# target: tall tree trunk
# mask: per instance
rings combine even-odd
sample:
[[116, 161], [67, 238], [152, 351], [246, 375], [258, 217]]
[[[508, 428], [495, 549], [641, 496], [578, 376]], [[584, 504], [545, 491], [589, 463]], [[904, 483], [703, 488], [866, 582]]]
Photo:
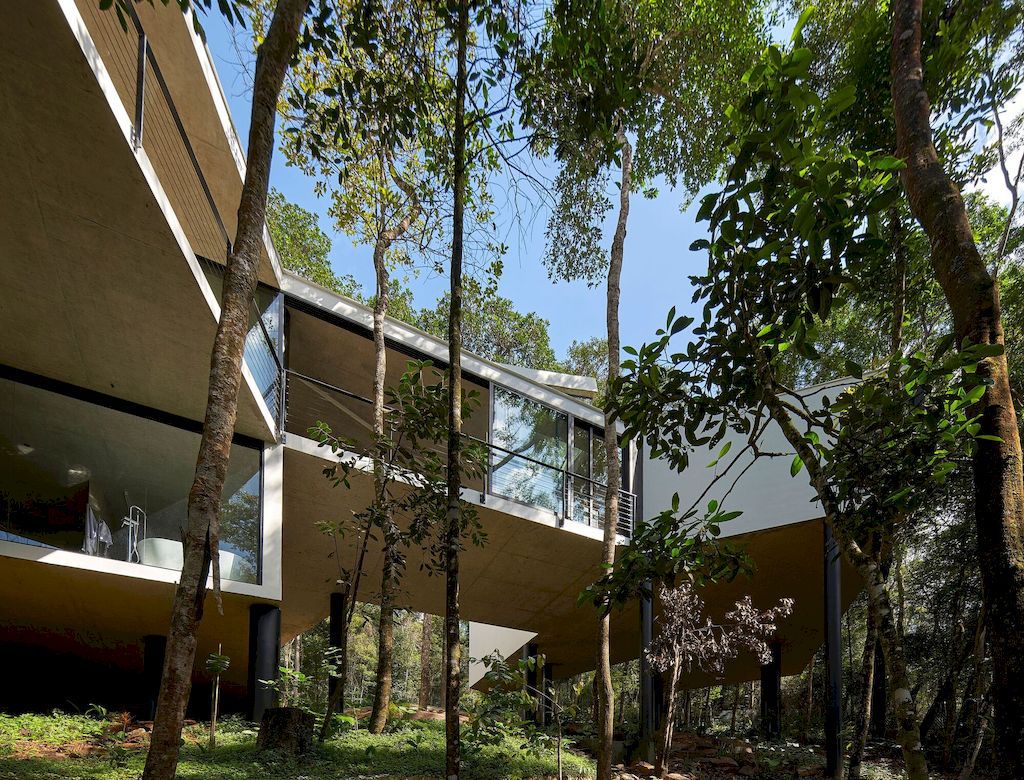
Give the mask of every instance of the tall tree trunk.
[[299, 30], [310, 0], [278, 0], [265, 40], [258, 48], [254, 80], [246, 172], [237, 213], [237, 230], [224, 277], [221, 313], [211, 354], [207, 405], [194, 479], [188, 498], [182, 570], [174, 598], [153, 732], [143, 775], [144, 780], [172, 780], [176, 773], [184, 715], [190, 693], [199, 624], [202, 620], [207, 581], [212, 564], [215, 595], [219, 605], [219, 515], [236, 416], [244, 346], [260, 263], [278, 99], [286, 71], [298, 44]]
[[810, 729], [812, 719], [813, 705], [814, 681], [817, 651], [812, 656], [809, 667], [808, 684], [803, 729], [803, 735], [805, 743], [809, 741]]
[[[607, 302], [606, 306], [608, 376], [609, 382], [620, 375], [620, 344], [619, 321], [620, 284], [630, 201], [632, 166], [632, 146], [620, 130], [621, 170], [618, 219], [611, 249], [607, 283]], [[598, 711], [597, 734], [598, 743], [597, 780], [610, 780], [612, 771], [614, 696], [612, 685], [610, 653], [610, 605], [605, 605], [598, 623], [598, 648], [597, 669]], [[605, 412], [604, 444], [606, 467], [606, 480], [602, 564], [607, 568], [614, 564], [621, 478], [619, 445], [616, 427], [616, 418], [608, 407]]]
[[446, 597], [445, 627], [446, 645], [445, 668], [446, 768], [445, 773], [447, 780], [457, 780], [459, 776], [461, 748], [459, 712], [460, 708], [461, 652], [459, 597], [459, 556], [462, 532], [460, 496], [461, 492], [462, 378], [461, 374], [464, 229], [464, 213], [467, 190], [467, 148], [466, 103], [468, 80], [467, 66], [469, 27], [469, 0], [458, 0], [456, 29], [457, 61], [456, 65], [453, 143], [453, 180], [452, 254], [450, 273], [450, 301], [448, 331], [449, 351], [448, 384], [449, 396], [447, 458], [447, 527], [445, 531]]
[[[979, 376], [990, 383], [976, 410], [981, 416], [981, 433], [999, 439], [979, 441], [974, 459], [975, 511], [984, 597], [988, 614], [994, 617], [989, 628], [993, 660], [993, 697], [998, 776], [1004, 779], [1024, 777], [1024, 493], [1018, 425], [1008, 379], [1006, 355], [985, 358], [978, 370]], [[1004, 345], [998, 287], [976, 248], [962, 196], [942, 167], [933, 144], [929, 100], [924, 84], [921, 25], [922, 0], [896, 0], [893, 5], [892, 90], [898, 154], [907, 163], [901, 174], [913, 212], [931, 241], [931, 265], [950, 306], [958, 342]]]
[[678, 695], [678, 687], [681, 671], [681, 659], [676, 658], [669, 671], [669, 686], [662, 714], [661, 732], [658, 749], [656, 755], [654, 773], [660, 778], [665, 778], [668, 774], [671, 749], [675, 723], [675, 713]]
[[869, 606], [866, 617], [866, 632], [862, 657], [860, 697], [849, 761], [848, 780], [859, 780], [862, 762], [869, 734], [872, 699], [874, 684], [876, 648], [878, 641], [877, 617]]
[[730, 735], [735, 735], [736, 729], [737, 712], [739, 703], [741, 683], [737, 683], [734, 688], [734, 692], [731, 710], [730, 727]]
[[[386, 254], [391, 242], [387, 236], [380, 234], [374, 248], [373, 261], [375, 271], [376, 291], [373, 312], [373, 333], [375, 353], [375, 366], [373, 382], [374, 492], [383, 540], [383, 552], [378, 629], [378, 654], [376, 672], [376, 683], [368, 730], [374, 734], [382, 733], [387, 723], [392, 684], [392, 668], [394, 621], [393, 595], [395, 584], [396, 533], [387, 499], [387, 476], [383, 460], [388, 449], [385, 426], [385, 393], [387, 358], [384, 326], [389, 297], [389, 283]], [[385, 180], [387, 175], [381, 154], [381, 179]]]
[[759, 379], [764, 390], [763, 399], [766, 407], [788, 442], [804, 463], [813, 486], [845, 558], [855, 567], [866, 584], [871, 607], [876, 613], [880, 638], [889, 675], [906, 772], [910, 780], [928, 780], [928, 766], [920, 738], [919, 721], [906, 664], [901, 636], [897, 628], [890, 598], [880, 563], [862, 549], [854, 539], [848, 537], [840, 521], [842, 516], [833, 492], [820, 466], [817, 453], [799, 431], [784, 404], [776, 393], [778, 389], [770, 366], [759, 347], [754, 352]]
[[422, 630], [420, 648], [420, 676], [418, 702], [419, 709], [424, 710], [429, 706], [430, 698], [432, 634], [432, 616], [428, 613], [423, 613]]

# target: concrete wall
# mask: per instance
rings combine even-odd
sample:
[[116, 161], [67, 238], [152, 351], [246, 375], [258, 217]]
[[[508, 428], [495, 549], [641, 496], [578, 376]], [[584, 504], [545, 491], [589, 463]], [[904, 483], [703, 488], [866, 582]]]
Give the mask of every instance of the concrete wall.
[[[758, 531], [821, 517], [822, 511], [809, 484], [806, 470], [802, 470], [794, 477], [789, 474], [794, 453], [776, 423], [770, 423], [759, 438], [759, 447], [764, 452], [785, 453], [779, 457], [762, 457], [752, 466], [754, 455], [749, 450], [736, 459], [746, 443], [746, 437], [732, 432], [712, 449], [708, 447], [696, 448], [690, 455], [690, 465], [682, 472], [676, 472], [665, 459], [649, 457], [649, 448], [645, 448], [642, 491], [645, 518], [650, 518], [672, 505], [672, 495], [678, 492], [681, 510], [689, 507], [718, 475], [725, 474], [700, 502], [699, 510], [703, 511], [711, 499], [718, 500], [725, 511], [743, 511], [742, 515], [722, 525], [723, 537]], [[820, 406], [822, 397], [835, 397], [852, 380], [843, 380], [806, 389], [802, 392], [808, 405], [813, 408]], [[709, 468], [726, 442], [733, 442], [730, 451], [714, 466]]]

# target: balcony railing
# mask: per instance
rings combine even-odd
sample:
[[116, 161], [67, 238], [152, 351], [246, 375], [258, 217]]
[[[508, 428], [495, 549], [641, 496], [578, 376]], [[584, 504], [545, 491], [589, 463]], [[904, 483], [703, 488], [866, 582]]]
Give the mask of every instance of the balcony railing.
[[[482, 500], [493, 497], [552, 511], [561, 523], [574, 522], [603, 529], [607, 488], [600, 482], [572, 472], [564, 464], [554, 465], [465, 433], [467, 440], [485, 447], [488, 452], [488, 465], [481, 480], [473, 480], [465, 487], [480, 491]], [[354, 451], [364, 454], [369, 452], [372, 442], [372, 400], [353, 392], [292, 370], [287, 370], [287, 421], [289, 430], [304, 435], [319, 422], [326, 422], [336, 434], [346, 438]], [[635, 515], [636, 496], [629, 491], [620, 489], [617, 533], [628, 538], [632, 533]]]
[[[232, 242], [158, 62], [133, 3], [117, 3], [110, 10], [101, 10], [96, 0], [88, 0], [79, 5], [91, 33], [102, 53], [104, 64], [126, 109], [132, 117], [132, 142], [135, 149], [144, 148], [188, 240], [190, 247], [202, 266], [216, 294], [220, 297], [226, 261], [231, 252]], [[284, 425], [284, 375], [281, 334], [274, 335], [268, 325], [268, 307], [259, 307], [255, 298], [244, 353], [244, 358], [281, 433]]]

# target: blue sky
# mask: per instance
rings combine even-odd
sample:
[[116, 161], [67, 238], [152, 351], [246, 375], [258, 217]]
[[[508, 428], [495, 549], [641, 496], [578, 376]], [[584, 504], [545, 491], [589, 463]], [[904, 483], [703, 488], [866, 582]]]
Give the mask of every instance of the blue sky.
[[[681, 214], [682, 195], [663, 190], [657, 199], [648, 200], [637, 194], [632, 201], [624, 260], [620, 314], [623, 344], [638, 344], [651, 338], [673, 305], [681, 311], [690, 309], [691, 288], [687, 276], [699, 270], [704, 258], [687, 250], [691, 242], [705, 233], [695, 222], [696, 205]], [[547, 217], [543, 211], [528, 225], [503, 239], [509, 246], [498, 291], [514, 301], [519, 310], [536, 312], [550, 322], [551, 341], [560, 358], [572, 340], [605, 334], [605, 287], [589, 288], [583, 283], [551, 283], [541, 261]], [[350, 273], [369, 290], [373, 289], [372, 257], [366, 247], [354, 247], [348, 237], [337, 233], [326, 214], [327, 200], [315, 197], [312, 179], [285, 164], [282, 154], [276, 153], [270, 183], [292, 201], [318, 214], [322, 228], [333, 240], [331, 260], [337, 274]], [[243, 64], [249, 57], [219, 14], [210, 14], [204, 20], [208, 42], [243, 144], [247, 137], [250, 108], [249, 83]], [[417, 306], [431, 305], [447, 286], [447, 279], [421, 276], [410, 283]], [[610, 242], [610, 224], [605, 239]]]

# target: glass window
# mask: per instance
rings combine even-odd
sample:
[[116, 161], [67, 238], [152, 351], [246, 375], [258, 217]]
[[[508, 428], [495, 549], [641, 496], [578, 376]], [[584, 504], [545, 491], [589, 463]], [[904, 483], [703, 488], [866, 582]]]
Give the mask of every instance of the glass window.
[[562, 513], [564, 509], [564, 471], [566, 466], [568, 443], [568, 415], [496, 385], [493, 389], [493, 426], [492, 441], [497, 447], [491, 454], [491, 488], [493, 493], [524, 503]]
[[[0, 539], [171, 569], [181, 569], [187, 498], [193, 478], [200, 434], [46, 390], [0, 378]], [[220, 562], [222, 578], [251, 583], [259, 582], [261, 523], [261, 451], [235, 444], [232, 449], [222, 509]]]

